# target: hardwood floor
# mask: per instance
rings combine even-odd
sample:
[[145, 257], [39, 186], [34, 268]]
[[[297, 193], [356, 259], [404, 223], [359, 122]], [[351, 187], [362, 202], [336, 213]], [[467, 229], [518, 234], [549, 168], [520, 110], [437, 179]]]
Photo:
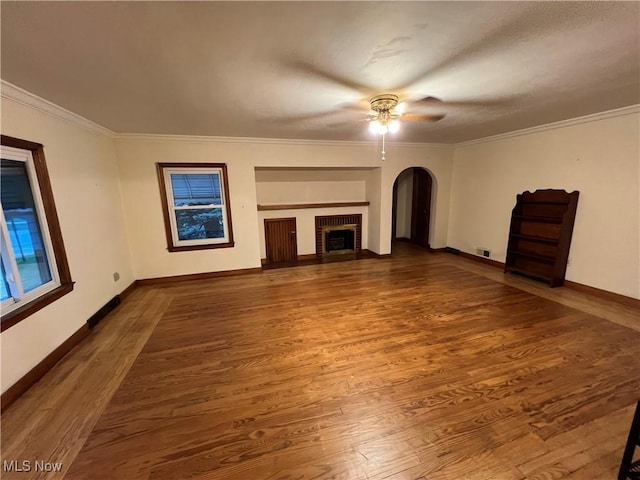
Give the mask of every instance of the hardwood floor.
[[80, 345], [2, 416], [2, 460], [63, 462], [62, 472], [3, 472], [2, 478], [131, 479], [407, 479], [412, 480], [457, 479], [615, 479], [634, 409], [640, 393], [640, 339], [637, 310], [502, 274], [498, 270], [445, 254], [431, 254], [404, 244], [391, 259], [371, 259], [267, 271], [263, 273], [139, 288]]

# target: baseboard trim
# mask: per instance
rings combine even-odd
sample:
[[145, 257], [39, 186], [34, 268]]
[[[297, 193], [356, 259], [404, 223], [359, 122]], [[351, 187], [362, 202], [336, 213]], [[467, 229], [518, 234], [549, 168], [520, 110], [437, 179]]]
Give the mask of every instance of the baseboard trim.
[[68, 353], [78, 344], [91, 333], [88, 323], [84, 325], [73, 334], [25, 375], [1, 395], [0, 402], [0, 411], [3, 412], [31, 387], [35, 384]]
[[391, 253], [387, 254], [379, 254], [370, 250], [366, 249], [363, 249], [362, 252], [373, 257], [373, 258], [380, 259], [391, 258]]
[[[3, 412], [36, 383], [68, 353], [85, 338], [91, 334], [91, 328], [115, 308], [139, 286], [207, 279], [219, 277], [258, 273], [262, 273], [262, 268], [250, 268], [217, 272], [213, 272], [136, 280], [111, 300], [95, 314], [80, 328], [12, 386], [0, 396], [0, 411]], [[633, 308], [640, 308], [640, 300], [612, 292], [571, 281], [564, 280], [564, 288], [587, 294], [618, 303]], [[434, 252], [444, 252], [452, 254], [496, 268], [504, 269], [504, 263], [460, 251], [451, 247], [429, 249]], [[362, 252], [379, 259], [390, 258], [392, 254], [379, 254], [364, 248]], [[315, 258], [316, 254], [300, 255], [298, 259]]]
[[68, 353], [79, 343], [90, 334], [93, 328], [128, 297], [137, 287], [138, 282], [134, 281], [120, 294], [115, 296], [88, 319], [86, 323], [32, 369], [1, 395], [0, 402], [0, 411], [3, 412], [17, 399], [36, 383]]
[[445, 253], [446, 251], [446, 247], [435, 248], [429, 247], [428, 250], [432, 253]]
[[564, 279], [564, 287], [579, 292], [584, 293], [621, 304], [633, 308], [640, 308], [640, 299], [635, 299], [635, 298], [600, 289], [586, 285]]
[[[568, 289], [587, 294], [624, 305], [633, 308], [640, 308], [640, 299], [637, 299], [612, 292], [565, 279], [563, 286]], [[457, 255], [465, 258], [497, 268], [504, 269], [504, 263], [464, 252], [458, 250], [451, 247], [446, 247], [445, 252]]]
[[[315, 259], [322, 258], [321, 256], [314, 253], [310, 254], [297, 255], [296, 260], [297, 261], [306, 261]], [[265, 258], [261, 258], [261, 264], [264, 265], [268, 265], [269, 263], [267, 259]]]
[[258, 273], [262, 273], [262, 268], [252, 268], [212, 272], [164, 277], [141, 279], [136, 281], [137, 286], [157, 285], [158, 284], [170, 283], [208, 279], [222, 277]]
[[138, 285], [138, 281], [135, 280], [119, 294], [120, 300], [123, 301], [136, 289]]
[[87, 324], [90, 329], [92, 329], [121, 303], [121, 297], [118, 295], [116, 295], [93, 315], [87, 320]]
[[[303, 255], [299, 255], [296, 257], [296, 261], [300, 262], [301, 261], [307, 261], [319, 258], [322, 258], [316, 254], [305, 254]], [[261, 258], [261, 263], [262, 267], [270, 265], [267, 259], [265, 258]]]
[[465, 258], [497, 268], [504, 269], [504, 263], [475, 255], [461, 251], [457, 255]]

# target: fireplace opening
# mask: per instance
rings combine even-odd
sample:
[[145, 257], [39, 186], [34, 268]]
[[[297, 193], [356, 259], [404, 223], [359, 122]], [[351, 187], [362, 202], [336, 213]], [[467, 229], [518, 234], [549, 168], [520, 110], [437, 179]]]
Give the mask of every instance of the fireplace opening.
[[343, 259], [355, 257], [361, 253], [362, 247], [362, 214], [351, 214], [349, 215], [341, 215], [315, 216], [315, 229], [316, 255], [324, 260]]
[[348, 229], [343, 230], [335, 230], [326, 232], [326, 243], [327, 251], [330, 252], [342, 250], [354, 250], [355, 242], [355, 231]]
[[325, 226], [323, 229], [323, 252], [326, 254], [332, 254], [355, 253], [356, 247], [356, 226], [352, 225], [339, 225], [335, 226]]

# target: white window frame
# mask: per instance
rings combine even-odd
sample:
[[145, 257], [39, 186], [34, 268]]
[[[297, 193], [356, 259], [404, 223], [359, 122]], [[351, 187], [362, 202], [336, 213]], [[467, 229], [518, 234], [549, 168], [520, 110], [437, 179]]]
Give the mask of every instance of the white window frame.
[[1, 302], [0, 306], [3, 315], [11, 312], [25, 304], [42, 296], [61, 286], [59, 275], [48, 225], [40, 188], [31, 151], [2, 145], [0, 148], [1, 158], [25, 163], [30, 186], [34, 201], [36, 213], [50, 272], [52, 279], [48, 282], [26, 293], [24, 292], [17, 265], [16, 258], [10, 238], [4, 212], [0, 208], [0, 231], [1, 253], [3, 263], [11, 297]]
[[[159, 163], [157, 165], [163, 203], [163, 209], [168, 246], [168, 251], [179, 251], [203, 249], [234, 247], [231, 219], [226, 164], [202, 164], [186, 163], [182, 164], [176, 163], [169, 164]], [[171, 178], [171, 174], [198, 175], [214, 174], [219, 175], [221, 203], [195, 206], [175, 206]], [[207, 210], [219, 207], [222, 213], [223, 233], [223, 238], [211, 238], [191, 240], [180, 240], [176, 220], [176, 211], [198, 209]]]

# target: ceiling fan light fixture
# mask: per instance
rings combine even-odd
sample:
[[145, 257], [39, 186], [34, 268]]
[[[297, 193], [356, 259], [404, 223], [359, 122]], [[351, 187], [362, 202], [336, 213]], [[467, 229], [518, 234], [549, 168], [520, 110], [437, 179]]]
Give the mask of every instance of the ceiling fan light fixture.
[[386, 134], [389, 130], [387, 126], [377, 120], [372, 120], [369, 125], [369, 128], [372, 133], [382, 135]]
[[399, 96], [393, 94], [383, 94], [373, 97], [370, 101], [371, 111], [369, 128], [371, 132], [382, 136], [382, 160], [385, 161], [385, 135], [388, 133], [395, 133], [399, 131], [402, 112], [398, 107]]
[[372, 134], [385, 135], [388, 133], [395, 133], [399, 131], [400, 127], [400, 121], [397, 119], [390, 120], [388, 119], [373, 119], [369, 124], [369, 128]]
[[399, 121], [403, 113], [397, 110], [399, 97], [394, 94], [382, 94], [371, 98], [370, 103], [372, 112], [370, 124], [370, 132], [384, 136], [388, 133], [394, 133], [398, 131], [400, 126]]

